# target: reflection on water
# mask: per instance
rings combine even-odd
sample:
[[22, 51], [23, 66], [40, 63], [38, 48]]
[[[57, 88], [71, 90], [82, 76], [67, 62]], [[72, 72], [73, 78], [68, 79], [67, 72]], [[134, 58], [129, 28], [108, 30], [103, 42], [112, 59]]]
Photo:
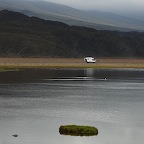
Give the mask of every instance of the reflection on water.
[[[144, 141], [143, 135], [144, 131], [144, 117], [143, 113], [144, 105], [144, 70], [105, 70], [83, 69], [67, 69], [63, 70], [57, 69], [51, 69], [49, 70], [31, 70], [12, 72], [8, 72], [0, 73], [0, 144], [41, 144], [46, 144], [50, 143], [55, 144], [65, 144], [69, 143], [78, 144], [92, 144], [96, 143], [101, 144], [114, 144], [112, 143], [121, 144], [142, 144]], [[90, 137], [78, 137], [64, 136], [59, 134], [59, 126], [67, 124], [90, 125], [97, 127], [99, 130], [98, 136]], [[16, 133], [20, 136], [16, 138], [11, 136]], [[103, 80], [106, 76], [107, 80]]]
[[94, 69], [92, 68], [88, 68], [84, 70], [85, 72], [85, 74], [83, 74], [87, 77], [94, 77]]
[[32, 69], [20, 71], [14, 71], [0, 72], [0, 83], [5, 83], [28, 82], [32, 82], [44, 79], [58, 79], [56, 78], [65, 79], [72, 79], [70, 80], [74, 79], [72, 78], [80, 80], [83, 79], [87, 79], [85, 80], [92, 78], [90, 79], [100, 80], [104, 80], [105, 78], [111, 80], [109, 79], [126, 80], [136, 80], [143, 81], [144, 79], [144, 70], [142, 69], [96, 69], [88, 68], [86, 69], [39, 69], [41, 70]]

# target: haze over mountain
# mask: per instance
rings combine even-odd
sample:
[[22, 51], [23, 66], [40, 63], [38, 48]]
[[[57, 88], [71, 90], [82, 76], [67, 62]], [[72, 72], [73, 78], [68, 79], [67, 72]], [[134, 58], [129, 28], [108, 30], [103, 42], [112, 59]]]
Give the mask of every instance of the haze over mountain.
[[143, 16], [144, 10], [144, 1], [142, 0], [87, 0], [89, 1], [83, 0], [44, 0], [46, 1], [53, 2], [65, 5], [70, 6], [77, 9], [86, 10], [95, 10], [103, 12], [112, 13], [128, 17], [137, 18], [135, 19], [143, 20], [144, 18], [144, 14]]
[[0, 0], [0, 9], [6, 9], [21, 12], [29, 16], [36, 16], [47, 20], [51, 20], [63, 22], [69, 25], [85, 26], [101, 30], [112, 30], [129, 31], [133, 31], [131, 30], [138, 31], [144, 31], [144, 20], [138, 20], [127, 17], [122, 16], [111, 13], [102, 12], [98, 11], [88, 11], [80, 10], [67, 6], [50, 2], [37, 0]]

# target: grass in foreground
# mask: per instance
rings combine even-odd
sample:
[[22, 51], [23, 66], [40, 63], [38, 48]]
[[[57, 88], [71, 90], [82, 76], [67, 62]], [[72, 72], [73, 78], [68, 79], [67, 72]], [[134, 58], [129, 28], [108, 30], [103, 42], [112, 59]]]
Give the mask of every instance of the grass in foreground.
[[59, 131], [59, 133], [65, 135], [80, 136], [93, 136], [98, 134], [98, 129], [95, 127], [90, 126], [86, 126], [72, 125], [66, 125], [64, 126], [60, 126]]

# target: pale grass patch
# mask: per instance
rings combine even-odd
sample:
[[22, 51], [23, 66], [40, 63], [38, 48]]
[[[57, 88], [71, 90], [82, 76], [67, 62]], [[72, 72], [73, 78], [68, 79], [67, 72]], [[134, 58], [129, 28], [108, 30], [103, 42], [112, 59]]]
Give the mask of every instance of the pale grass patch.
[[36, 69], [43, 68], [99, 68], [103, 69], [112, 68], [144, 68], [144, 59], [109, 59], [105, 58], [101, 59], [97, 59], [98, 62], [93, 64], [94, 63], [85, 63], [82, 58], [76, 59], [78, 58], [73, 59], [75, 58], [0, 58], [0, 71], [13, 70], [27, 69], [31, 69], [36, 68]]

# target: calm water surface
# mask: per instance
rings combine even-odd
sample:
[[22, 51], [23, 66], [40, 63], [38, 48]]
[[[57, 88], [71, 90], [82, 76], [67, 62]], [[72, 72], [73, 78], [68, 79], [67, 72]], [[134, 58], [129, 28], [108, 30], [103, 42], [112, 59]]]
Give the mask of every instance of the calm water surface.
[[[144, 70], [128, 69], [123, 70], [119, 69], [109, 70], [79, 69], [62, 69], [64, 70], [56, 69], [49, 70], [32, 70], [9, 72], [1, 72], [0, 75], [0, 144], [144, 144], [144, 115], [143, 113], [144, 109]], [[99, 134], [97, 136], [87, 137], [64, 136], [59, 134], [59, 125], [72, 124], [96, 126], [99, 130]], [[20, 136], [16, 138], [11, 136], [16, 133]]]

